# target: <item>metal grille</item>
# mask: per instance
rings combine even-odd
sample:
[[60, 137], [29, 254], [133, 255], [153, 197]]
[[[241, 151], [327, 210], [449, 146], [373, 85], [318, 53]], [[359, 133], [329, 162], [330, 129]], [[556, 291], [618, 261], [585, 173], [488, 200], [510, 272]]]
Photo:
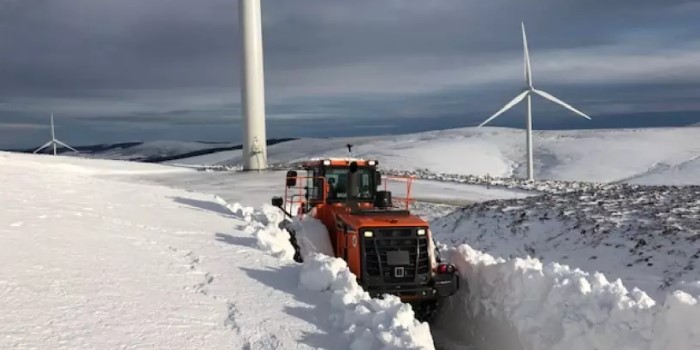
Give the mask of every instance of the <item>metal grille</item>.
[[[417, 236], [415, 228], [403, 228], [401, 229], [382, 229], [374, 230], [374, 237], [370, 238], [365, 238], [364, 244], [365, 270], [369, 276], [376, 277], [381, 276], [384, 282], [389, 283], [403, 283], [415, 281], [417, 275], [429, 273], [428, 242], [425, 236]], [[389, 265], [387, 261], [387, 253], [391, 251], [402, 251], [408, 253], [408, 264], [396, 265]], [[397, 274], [396, 268], [402, 268]]]

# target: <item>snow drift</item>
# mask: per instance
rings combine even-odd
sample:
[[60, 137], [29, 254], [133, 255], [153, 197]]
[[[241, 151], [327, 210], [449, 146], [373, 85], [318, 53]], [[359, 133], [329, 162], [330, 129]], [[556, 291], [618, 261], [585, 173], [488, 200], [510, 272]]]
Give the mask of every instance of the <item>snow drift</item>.
[[386, 349], [434, 349], [433, 341], [428, 324], [419, 322], [415, 318], [414, 312], [410, 306], [401, 302], [398, 297], [388, 295], [381, 299], [374, 299], [357, 284], [356, 277], [349, 269], [343, 260], [320, 254], [312, 254], [307, 256], [303, 265], [300, 280], [303, 287], [309, 290], [327, 292], [334, 312], [330, 317], [335, 326], [343, 329], [351, 341], [350, 350]]
[[479, 349], [566, 350], [625, 350], [681, 350], [700, 349], [700, 307], [697, 297], [683, 292], [676, 292], [669, 296], [663, 305], [659, 305], [637, 288], [629, 292], [619, 279], [611, 283], [600, 273], [591, 274], [556, 263], [542, 264], [539, 260], [530, 258], [505, 260], [496, 258], [465, 245], [450, 249], [451, 261], [457, 265], [462, 278], [467, 281], [471, 289], [461, 291], [458, 298], [451, 300], [451, 308], [444, 316], [454, 329], [455, 321], [461, 321], [462, 330]]
[[[322, 292], [326, 295], [332, 311], [328, 319], [338, 329], [342, 330], [349, 340], [351, 350], [365, 350], [434, 349], [433, 341], [428, 324], [416, 321], [412, 307], [401, 302], [399, 298], [394, 296], [386, 296], [382, 299], [374, 299], [358, 285], [355, 275], [351, 273], [345, 262], [341, 259], [330, 257], [333, 253], [326, 228], [321, 222], [310, 216], [306, 216], [300, 219], [295, 218], [291, 224], [297, 234], [297, 241], [302, 248], [304, 259], [300, 275], [300, 287], [309, 291]], [[259, 209], [244, 207], [239, 204], [227, 204], [220, 199], [218, 200], [237, 216], [242, 216], [250, 225], [245, 229], [256, 238], [258, 248], [289, 263], [294, 256], [294, 249], [289, 240], [290, 234], [279, 226], [285, 218], [279, 209], [266, 205]]]

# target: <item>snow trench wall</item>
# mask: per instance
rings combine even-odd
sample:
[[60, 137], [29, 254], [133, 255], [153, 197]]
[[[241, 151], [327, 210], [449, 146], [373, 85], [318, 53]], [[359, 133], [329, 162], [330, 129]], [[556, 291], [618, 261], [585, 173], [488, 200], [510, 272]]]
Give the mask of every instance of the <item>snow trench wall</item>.
[[[437, 325], [441, 330], [480, 350], [700, 350], [700, 298], [683, 292], [676, 292], [668, 296], [664, 304], [658, 304], [637, 288], [629, 292], [619, 280], [610, 282], [600, 273], [588, 273], [555, 263], [544, 264], [536, 259], [499, 259], [465, 245], [449, 249], [450, 261], [458, 267], [463, 282], [461, 290], [444, 304]], [[429, 325], [415, 321], [411, 308], [397, 298], [373, 299], [363, 291], [342, 260], [317, 253], [306, 255], [306, 263], [300, 267], [300, 288], [323, 293], [332, 307], [334, 311], [329, 320], [346, 335], [351, 349], [434, 349]], [[278, 226], [283, 217], [276, 208], [267, 206], [257, 209], [225, 204], [237, 216], [250, 223], [246, 230], [257, 239], [260, 248], [290, 264], [293, 253], [287, 232]], [[311, 241], [323, 235], [316, 231], [324, 227], [311, 221], [298, 221]], [[319, 247], [324, 242], [313, 242]]]
[[590, 274], [555, 263], [543, 264], [537, 259], [498, 259], [464, 245], [450, 249], [450, 260], [456, 264], [464, 281], [468, 282], [469, 289], [463, 288], [457, 297], [450, 300], [441, 321], [456, 335], [455, 327], [464, 327], [461, 333], [479, 349], [536, 350], [683, 350], [700, 349], [700, 306], [697, 298], [683, 292], [677, 292], [668, 296], [664, 305], [659, 305], [639, 289], [628, 291], [619, 280], [610, 283], [601, 273]]

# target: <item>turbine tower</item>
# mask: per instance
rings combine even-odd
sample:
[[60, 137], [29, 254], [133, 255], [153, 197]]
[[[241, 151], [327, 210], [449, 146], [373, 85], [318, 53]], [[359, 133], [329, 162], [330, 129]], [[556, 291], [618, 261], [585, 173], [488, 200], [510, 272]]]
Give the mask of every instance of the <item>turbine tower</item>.
[[57, 155], [57, 146], [62, 146], [71, 150], [75, 152], [79, 152], [79, 151], [57, 139], [56, 140], [55, 133], [54, 123], [53, 112], [51, 115], [51, 140], [33, 152], [35, 154], [51, 146], [53, 147], [53, 155]]
[[243, 147], [242, 152], [244, 170], [262, 170], [267, 168], [266, 132], [265, 121], [265, 100], [262, 33], [261, 0], [239, 0], [239, 19], [241, 27], [242, 43], [242, 72], [241, 99], [243, 114]]
[[528, 173], [527, 171], [528, 180], [534, 180], [533, 146], [532, 123], [532, 102], [531, 98], [534, 93], [567, 109], [585, 118], [590, 120], [591, 118], [582, 112], [552, 95], [544, 91], [534, 88], [533, 84], [529, 50], [527, 40], [524, 23], [522, 23], [522, 30], [524, 50], [525, 72], [525, 76], [526, 86], [522, 93], [517, 96], [500, 110], [479, 125], [480, 128], [493, 120], [525, 99], [527, 102], [527, 128], [526, 137], [527, 159]]

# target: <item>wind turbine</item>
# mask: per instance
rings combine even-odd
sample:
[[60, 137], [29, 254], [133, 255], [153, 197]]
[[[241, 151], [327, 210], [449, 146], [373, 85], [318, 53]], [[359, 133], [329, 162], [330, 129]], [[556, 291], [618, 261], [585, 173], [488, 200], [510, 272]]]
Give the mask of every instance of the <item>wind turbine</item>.
[[54, 123], [53, 112], [51, 115], [51, 133], [52, 139], [48, 142], [33, 152], [35, 154], [45, 149], [50, 146], [53, 146], [53, 154], [57, 156], [57, 146], [60, 146], [59, 145], [74, 151], [75, 152], [79, 152], [79, 151], [57, 139], [56, 140], [55, 133]]
[[531, 98], [534, 93], [567, 109], [585, 118], [590, 120], [591, 118], [582, 112], [552, 95], [544, 91], [534, 88], [532, 80], [532, 74], [529, 51], [525, 29], [524, 22], [522, 22], [522, 29], [524, 52], [526, 86], [523, 91], [496, 113], [479, 125], [480, 128], [493, 120], [522, 101], [526, 99], [527, 103], [527, 127], [526, 138], [527, 150], [528, 180], [534, 180], [533, 150], [532, 119], [532, 103]]

